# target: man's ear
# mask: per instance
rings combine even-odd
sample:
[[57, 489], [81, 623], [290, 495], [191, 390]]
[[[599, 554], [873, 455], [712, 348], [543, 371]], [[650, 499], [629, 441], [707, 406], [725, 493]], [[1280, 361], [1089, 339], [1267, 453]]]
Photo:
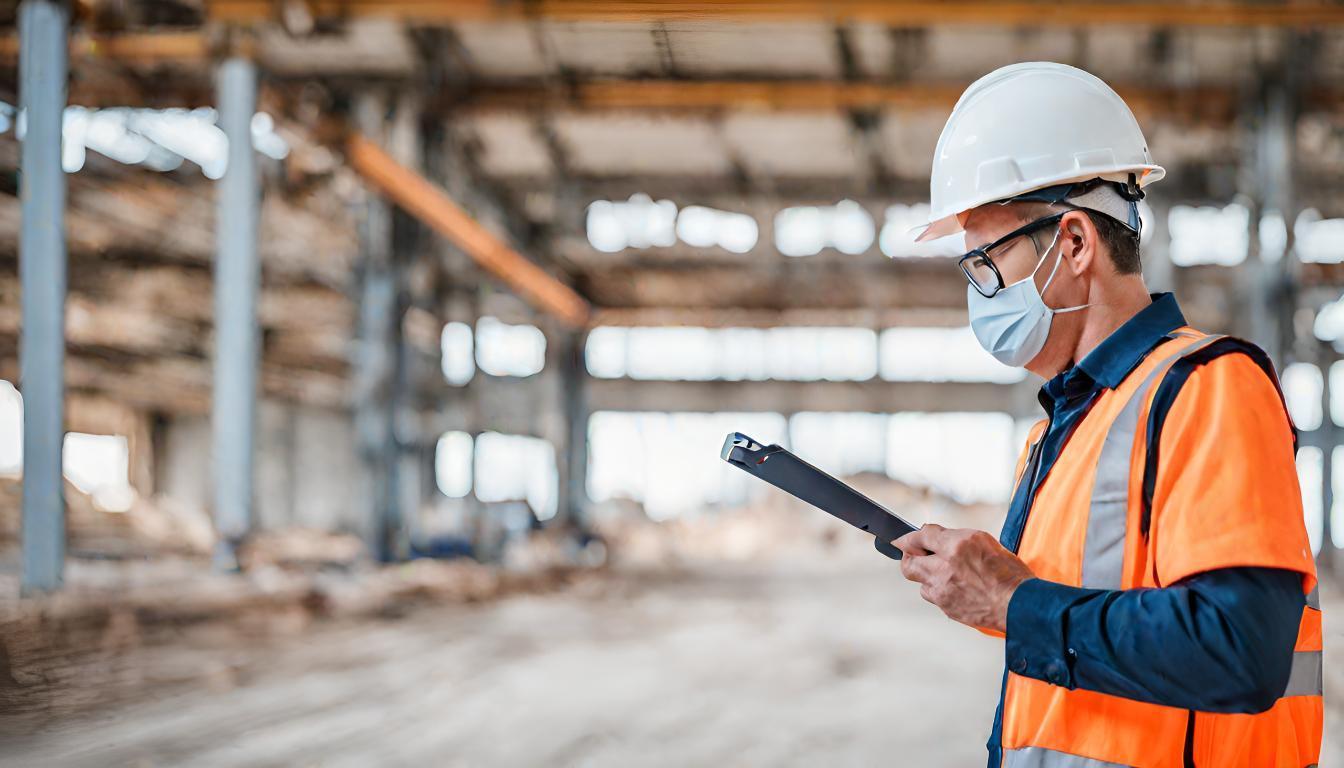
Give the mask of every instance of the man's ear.
[[1081, 211], [1070, 211], [1061, 220], [1061, 247], [1067, 267], [1076, 275], [1080, 275], [1092, 268], [1098, 255], [1097, 251], [1099, 239], [1099, 234], [1089, 216]]

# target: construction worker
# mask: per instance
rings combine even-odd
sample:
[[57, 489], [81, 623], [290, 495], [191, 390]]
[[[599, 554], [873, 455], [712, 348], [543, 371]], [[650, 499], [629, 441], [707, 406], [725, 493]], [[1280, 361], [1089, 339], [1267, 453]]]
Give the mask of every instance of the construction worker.
[[928, 525], [893, 542], [905, 553], [901, 572], [952, 619], [1005, 638], [1006, 672], [989, 744], [990, 766], [1308, 766], [1317, 763], [1322, 735], [1321, 617], [1294, 458], [1296, 437], [1270, 359], [1250, 342], [1191, 329], [1172, 294], [1148, 294], [1140, 270], [1140, 201], [1147, 186], [1163, 177], [1129, 108], [1105, 82], [1076, 68], [1054, 63], [1022, 63], [997, 70], [973, 83], [959, 99], [937, 143], [931, 182], [931, 220], [919, 240], [964, 231], [969, 252], [959, 260], [968, 285], [969, 322], [978, 340], [996, 359], [1047, 379], [1038, 396], [1047, 416], [1030, 433], [1001, 535]]

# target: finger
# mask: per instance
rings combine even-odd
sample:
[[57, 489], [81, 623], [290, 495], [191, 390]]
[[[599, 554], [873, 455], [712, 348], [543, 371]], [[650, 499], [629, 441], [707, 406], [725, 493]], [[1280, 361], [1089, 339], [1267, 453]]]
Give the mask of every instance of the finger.
[[925, 543], [926, 533], [921, 529], [906, 534], [893, 541], [892, 544], [899, 549], [907, 556], [919, 556], [931, 554]]
[[948, 528], [930, 522], [921, 528], [921, 532], [925, 534], [922, 540], [922, 544], [928, 553], [932, 555], [947, 555], [956, 546], [957, 542], [966, 537], [970, 529], [954, 528]]
[[906, 555], [901, 562], [901, 570], [902, 574], [907, 580], [917, 582], [922, 582], [928, 577], [928, 569], [927, 556], [911, 555]]
[[922, 599], [931, 604], [938, 605], [933, 594], [934, 588], [929, 584], [922, 584], [919, 591]]
[[923, 534], [922, 545], [928, 553], [937, 553], [946, 546], [946, 541], [948, 534], [958, 529], [949, 529], [935, 523], [927, 523], [922, 526], [918, 532]]

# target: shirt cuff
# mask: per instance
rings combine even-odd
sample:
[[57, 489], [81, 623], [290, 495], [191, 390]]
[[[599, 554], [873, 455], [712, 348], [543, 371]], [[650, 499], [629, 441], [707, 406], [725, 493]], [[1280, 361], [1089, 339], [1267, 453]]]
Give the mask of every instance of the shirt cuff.
[[1033, 577], [1021, 583], [1014, 592], [1008, 607], [1005, 640], [1006, 663], [1009, 670], [1016, 674], [1037, 679], [1070, 689], [1074, 688], [1073, 669], [1076, 653], [1067, 640], [1067, 611], [1089, 591]]

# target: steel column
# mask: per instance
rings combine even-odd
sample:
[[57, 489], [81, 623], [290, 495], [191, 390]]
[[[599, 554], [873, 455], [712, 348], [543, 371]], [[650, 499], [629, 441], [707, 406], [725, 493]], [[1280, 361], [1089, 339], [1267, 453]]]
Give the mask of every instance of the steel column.
[[1334, 543], [1332, 512], [1335, 504], [1334, 471], [1334, 450], [1339, 442], [1339, 426], [1334, 421], [1332, 411], [1332, 386], [1330, 374], [1331, 367], [1338, 357], [1328, 342], [1319, 342], [1316, 346], [1318, 353], [1317, 361], [1323, 377], [1322, 395], [1321, 399], [1322, 419], [1319, 431], [1323, 461], [1322, 484], [1322, 518], [1321, 549], [1317, 558], [1318, 566], [1328, 570], [1334, 570], [1337, 552]]
[[561, 382], [566, 434], [563, 448], [566, 454], [560, 464], [562, 468], [559, 506], [562, 517], [571, 524], [584, 527], [589, 500], [586, 488], [588, 461], [588, 429], [590, 412], [588, 394], [588, 377], [585, 353], [587, 333], [571, 331], [560, 335], [564, 345], [561, 360]]
[[[406, 239], [405, 223], [386, 200], [370, 192], [357, 210], [362, 257], [358, 270], [359, 311], [353, 378], [354, 413], [361, 458], [369, 473], [371, 495], [368, 501], [372, 516], [365, 531], [371, 549], [383, 562], [392, 562], [406, 555], [406, 538], [403, 534], [400, 449], [396, 428], [398, 394], [405, 377], [401, 325], [405, 307], [397, 249]], [[387, 132], [387, 104], [380, 94], [363, 93], [355, 105], [355, 120], [361, 131], [376, 137]]]
[[20, 260], [22, 300], [21, 385], [24, 401], [22, 532], [23, 536], [22, 588], [26, 594], [54, 590], [61, 586], [65, 552], [65, 526], [62, 476], [64, 325], [67, 259], [64, 231], [65, 182], [61, 164], [62, 125], [66, 96], [68, 15], [64, 4], [50, 0], [25, 0], [19, 11], [20, 43], [20, 106], [26, 122], [21, 151], [21, 213]]
[[1170, 249], [1171, 240], [1169, 223], [1170, 205], [1150, 200], [1150, 205], [1153, 221], [1149, 222], [1149, 239], [1143, 250], [1143, 272], [1146, 284], [1151, 292], [1170, 292], [1176, 289], [1176, 270], [1171, 260]]
[[255, 112], [257, 75], [253, 62], [232, 57], [221, 64], [217, 73], [220, 125], [228, 139], [228, 167], [218, 186], [217, 245], [214, 304], [215, 320], [214, 384], [212, 410], [215, 521], [220, 538], [215, 564], [224, 569], [236, 568], [235, 549], [251, 528], [253, 512], [253, 462], [259, 356], [259, 334], [256, 309], [259, 284], [258, 225], [261, 195], [251, 137], [251, 122]]

